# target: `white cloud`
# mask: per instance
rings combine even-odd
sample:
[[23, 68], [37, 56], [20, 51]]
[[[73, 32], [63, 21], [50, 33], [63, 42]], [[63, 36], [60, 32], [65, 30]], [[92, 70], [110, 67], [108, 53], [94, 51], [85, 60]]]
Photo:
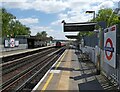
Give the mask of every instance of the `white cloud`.
[[5, 2], [4, 1], [3, 6], [11, 9], [12, 8], [17, 8], [23, 10], [27, 10], [32, 8], [32, 4], [30, 4], [27, 2]]
[[[58, 38], [60, 37], [65, 38], [63, 37], [65, 34], [63, 32], [54, 30], [55, 29], [52, 29], [52, 26], [59, 26], [58, 28], [60, 28], [61, 22], [63, 20], [65, 20], [67, 22], [85, 22], [93, 18], [93, 14], [86, 14], [85, 11], [89, 10], [93, 10], [97, 13], [99, 9], [104, 8], [113, 8], [116, 2], [117, 4], [118, 0], [33, 0], [35, 1], [31, 0], [24, 0], [24, 2], [8, 2], [3, 4], [3, 6], [10, 8], [18, 8], [22, 10], [26, 10], [33, 9], [37, 11], [41, 11], [47, 13], [56, 13], [58, 17], [58, 19], [54, 21], [53, 20], [50, 26], [51, 26], [51, 27], [41, 27], [37, 26], [31, 27], [32, 34], [34, 34], [34, 35], [39, 31], [47, 30], [47, 31], [50, 35]], [[24, 19], [20, 19], [21, 22], [27, 24], [32, 24], [37, 23], [40, 21], [36, 18], [28, 18]], [[7, 0], [9, 1], [11, 0]]]
[[48, 13], [55, 13], [63, 11], [68, 7], [67, 2], [64, 2], [60, 0], [61, 1], [53, 0], [35, 0], [31, 2], [30, 1], [26, 2], [28, 1], [24, 2], [9, 2], [2, 4], [6, 7], [11, 8], [18, 8], [22, 10], [31, 9], [37, 10], [38, 11], [42, 11]]
[[39, 23], [39, 19], [37, 18], [21, 18], [23, 19], [18, 19], [22, 24], [27, 25], [32, 24]]
[[[22, 10], [31, 9], [33, 9], [37, 11], [42, 11], [48, 13], [57, 13], [63, 11], [67, 9], [69, 9], [75, 12], [89, 10], [96, 6], [96, 7], [100, 8], [101, 7], [113, 7], [114, 5], [113, 1], [114, 2], [119, 2], [116, 0], [33, 0], [35, 1], [31, 0], [30, 1], [28, 0], [23, 0], [23, 2], [14, 2], [11, 0], [4, 0], [7, 2], [3, 4], [5, 7], [14, 8], [18, 8]], [[18, 0], [13, 0], [16, 1]]]
[[[55, 21], [50, 24], [55, 25], [56, 25], [60, 24], [62, 20], [65, 20], [69, 22], [75, 22], [79, 21], [80, 22], [89, 20], [92, 17], [90, 16], [85, 16], [85, 11], [90, 10], [94, 10], [97, 14], [97, 11], [101, 8], [110, 8], [108, 7], [112, 8], [114, 5], [113, 1], [114, 2], [117, 2], [117, 0], [110, 0], [112, 1], [108, 0], [36, 0], [32, 1], [32, 3], [28, 0], [29, 1], [25, 0], [23, 1], [27, 1], [23, 3], [21, 2], [22, 3], [16, 2], [7, 3], [3, 4], [7, 7], [12, 8], [18, 8], [23, 10], [23, 9], [27, 10], [25, 9], [33, 9], [38, 11], [42, 11], [48, 13], [59, 13], [58, 16], [58, 20]], [[65, 11], [67, 9], [69, 8], [69, 10], [65, 13], [64, 13], [60, 11]]]
[[35, 0], [37, 1], [33, 2], [33, 6], [36, 6], [32, 8], [36, 9], [34, 10], [38, 10], [43, 11], [47, 13], [54, 13], [62, 11], [66, 9], [68, 5], [67, 4], [67, 3], [60, 0], [61, 1], [53, 0]]
[[99, 9], [104, 8], [113, 8], [114, 4], [113, 2], [117, 2], [114, 0], [109, 1], [111, 0], [69, 0], [68, 3], [70, 10], [65, 13], [62, 13], [62, 12], [58, 14], [58, 20], [52, 22], [51, 25], [60, 25], [62, 20], [65, 20], [67, 22], [85, 22], [91, 20], [93, 18], [93, 14], [86, 14], [85, 11], [93, 10], [97, 13]]
[[65, 33], [60, 30], [54, 30], [53, 28], [44, 26], [31, 26], [31, 35], [36, 35], [37, 31], [38, 32], [46, 31], [49, 37], [50, 36], [51, 36], [56, 39], [62, 39], [60, 40], [67, 39], [65, 36]]
[[112, 1], [106, 1], [102, 3], [98, 6], [101, 8], [113, 8], [114, 4]]
[[54, 31], [51, 27], [39, 26], [33, 26], [33, 25], [29, 28], [31, 28], [31, 33], [32, 35], [36, 35], [37, 31], [38, 32], [46, 31], [47, 33], [51, 32], [55, 32]]
[[73, 22], [71, 23], [76, 22], [85, 22], [92, 19], [93, 18], [93, 14], [87, 14], [83, 12], [82, 13], [76, 12], [77, 13], [72, 12], [74, 13], [73, 15], [71, 11], [71, 15], [70, 13], [68, 14], [69, 13], [65, 14], [62, 14], [62, 13], [58, 15], [59, 17], [59, 19], [55, 21], [52, 22], [51, 25], [56, 26], [57, 26], [61, 25], [61, 21], [64, 20], [65, 20], [66, 23], [70, 23]]
[[55, 38], [56, 39], [67, 39], [65, 37], [65, 33], [60, 30], [54, 30], [53, 28], [44, 26], [31, 26], [31, 35], [36, 35], [37, 31], [38, 32], [46, 31], [49, 37], [50, 36], [51, 36]]
[[0, 0], [0, 2], [26, 2], [28, 0], [18, 0], [20, 1], [16, 0]]

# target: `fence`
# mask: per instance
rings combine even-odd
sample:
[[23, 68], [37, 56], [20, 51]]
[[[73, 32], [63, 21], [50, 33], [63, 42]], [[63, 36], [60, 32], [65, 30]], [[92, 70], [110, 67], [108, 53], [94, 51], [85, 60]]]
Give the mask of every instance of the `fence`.
[[[120, 87], [120, 24], [117, 29], [117, 38], [116, 47], [117, 49], [116, 58], [117, 56], [116, 61], [116, 66], [117, 64], [116, 68], [111, 67], [109, 64], [104, 61], [104, 43], [103, 45], [104, 41], [104, 33], [102, 30], [99, 34], [99, 38], [100, 36], [99, 40], [98, 37], [95, 35], [94, 35], [90, 37], [85, 37], [83, 38], [85, 43], [85, 47], [82, 47], [82, 50], [87, 52], [88, 54], [89, 52], [89, 56], [92, 62], [96, 65], [97, 61], [96, 56], [97, 58], [97, 53], [99, 52], [100, 56], [100, 64], [101, 68], [100, 66], [102, 72], [109, 78], [110, 78], [119, 84], [119, 89]], [[98, 45], [99, 46], [98, 49], [99, 51], [97, 51], [96, 47], [94, 46]]]
[[98, 46], [98, 39], [97, 35], [98, 35], [96, 32], [95, 34], [91, 36], [87, 36], [83, 37], [84, 41], [86, 46], [95, 47], [97, 44]]

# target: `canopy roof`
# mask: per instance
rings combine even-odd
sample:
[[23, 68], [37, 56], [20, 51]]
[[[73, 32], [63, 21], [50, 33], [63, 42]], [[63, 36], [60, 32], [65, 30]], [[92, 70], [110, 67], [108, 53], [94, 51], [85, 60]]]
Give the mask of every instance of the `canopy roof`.
[[69, 39], [77, 39], [79, 37], [76, 35], [64, 35]]
[[64, 23], [64, 32], [73, 32], [86, 31], [94, 31], [95, 27], [95, 25], [98, 23], [92, 22], [83, 22], [79, 23]]

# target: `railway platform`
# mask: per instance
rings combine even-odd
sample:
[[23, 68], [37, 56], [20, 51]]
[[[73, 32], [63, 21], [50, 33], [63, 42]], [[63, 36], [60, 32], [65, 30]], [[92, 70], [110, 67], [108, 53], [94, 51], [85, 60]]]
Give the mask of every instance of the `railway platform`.
[[1, 52], [0, 57], [0, 58], [14, 55], [19, 54], [30, 52], [38, 50], [48, 48], [53, 46], [45, 46], [47, 47], [42, 47], [31, 49], [23, 49], [19, 50], [7, 51]]
[[114, 88], [111, 84], [110, 86], [110, 82], [105, 76], [101, 75], [97, 75], [96, 73], [96, 69], [93, 63], [89, 61], [81, 61], [80, 57], [81, 53], [77, 50], [73, 49], [67, 49], [64, 53], [60, 58], [48, 71], [44, 76], [34, 88], [32, 91], [33, 92], [40, 91], [42, 92], [50, 90], [55, 91], [62, 90], [68, 91], [72, 91], [81, 92], [83, 90], [103, 90], [114, 90]]

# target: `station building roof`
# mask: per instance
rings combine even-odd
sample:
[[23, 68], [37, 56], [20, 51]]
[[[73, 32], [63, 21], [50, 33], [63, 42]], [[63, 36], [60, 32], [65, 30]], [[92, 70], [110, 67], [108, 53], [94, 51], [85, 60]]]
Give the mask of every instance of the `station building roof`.
[[83, 22], [79, 23], [64, 23], [64, 30], [63, 28], [64, 32], [73, 32], [86, 31], [94, 31], [95, 27], [95, 25], [98, 23], [92, 22]]

